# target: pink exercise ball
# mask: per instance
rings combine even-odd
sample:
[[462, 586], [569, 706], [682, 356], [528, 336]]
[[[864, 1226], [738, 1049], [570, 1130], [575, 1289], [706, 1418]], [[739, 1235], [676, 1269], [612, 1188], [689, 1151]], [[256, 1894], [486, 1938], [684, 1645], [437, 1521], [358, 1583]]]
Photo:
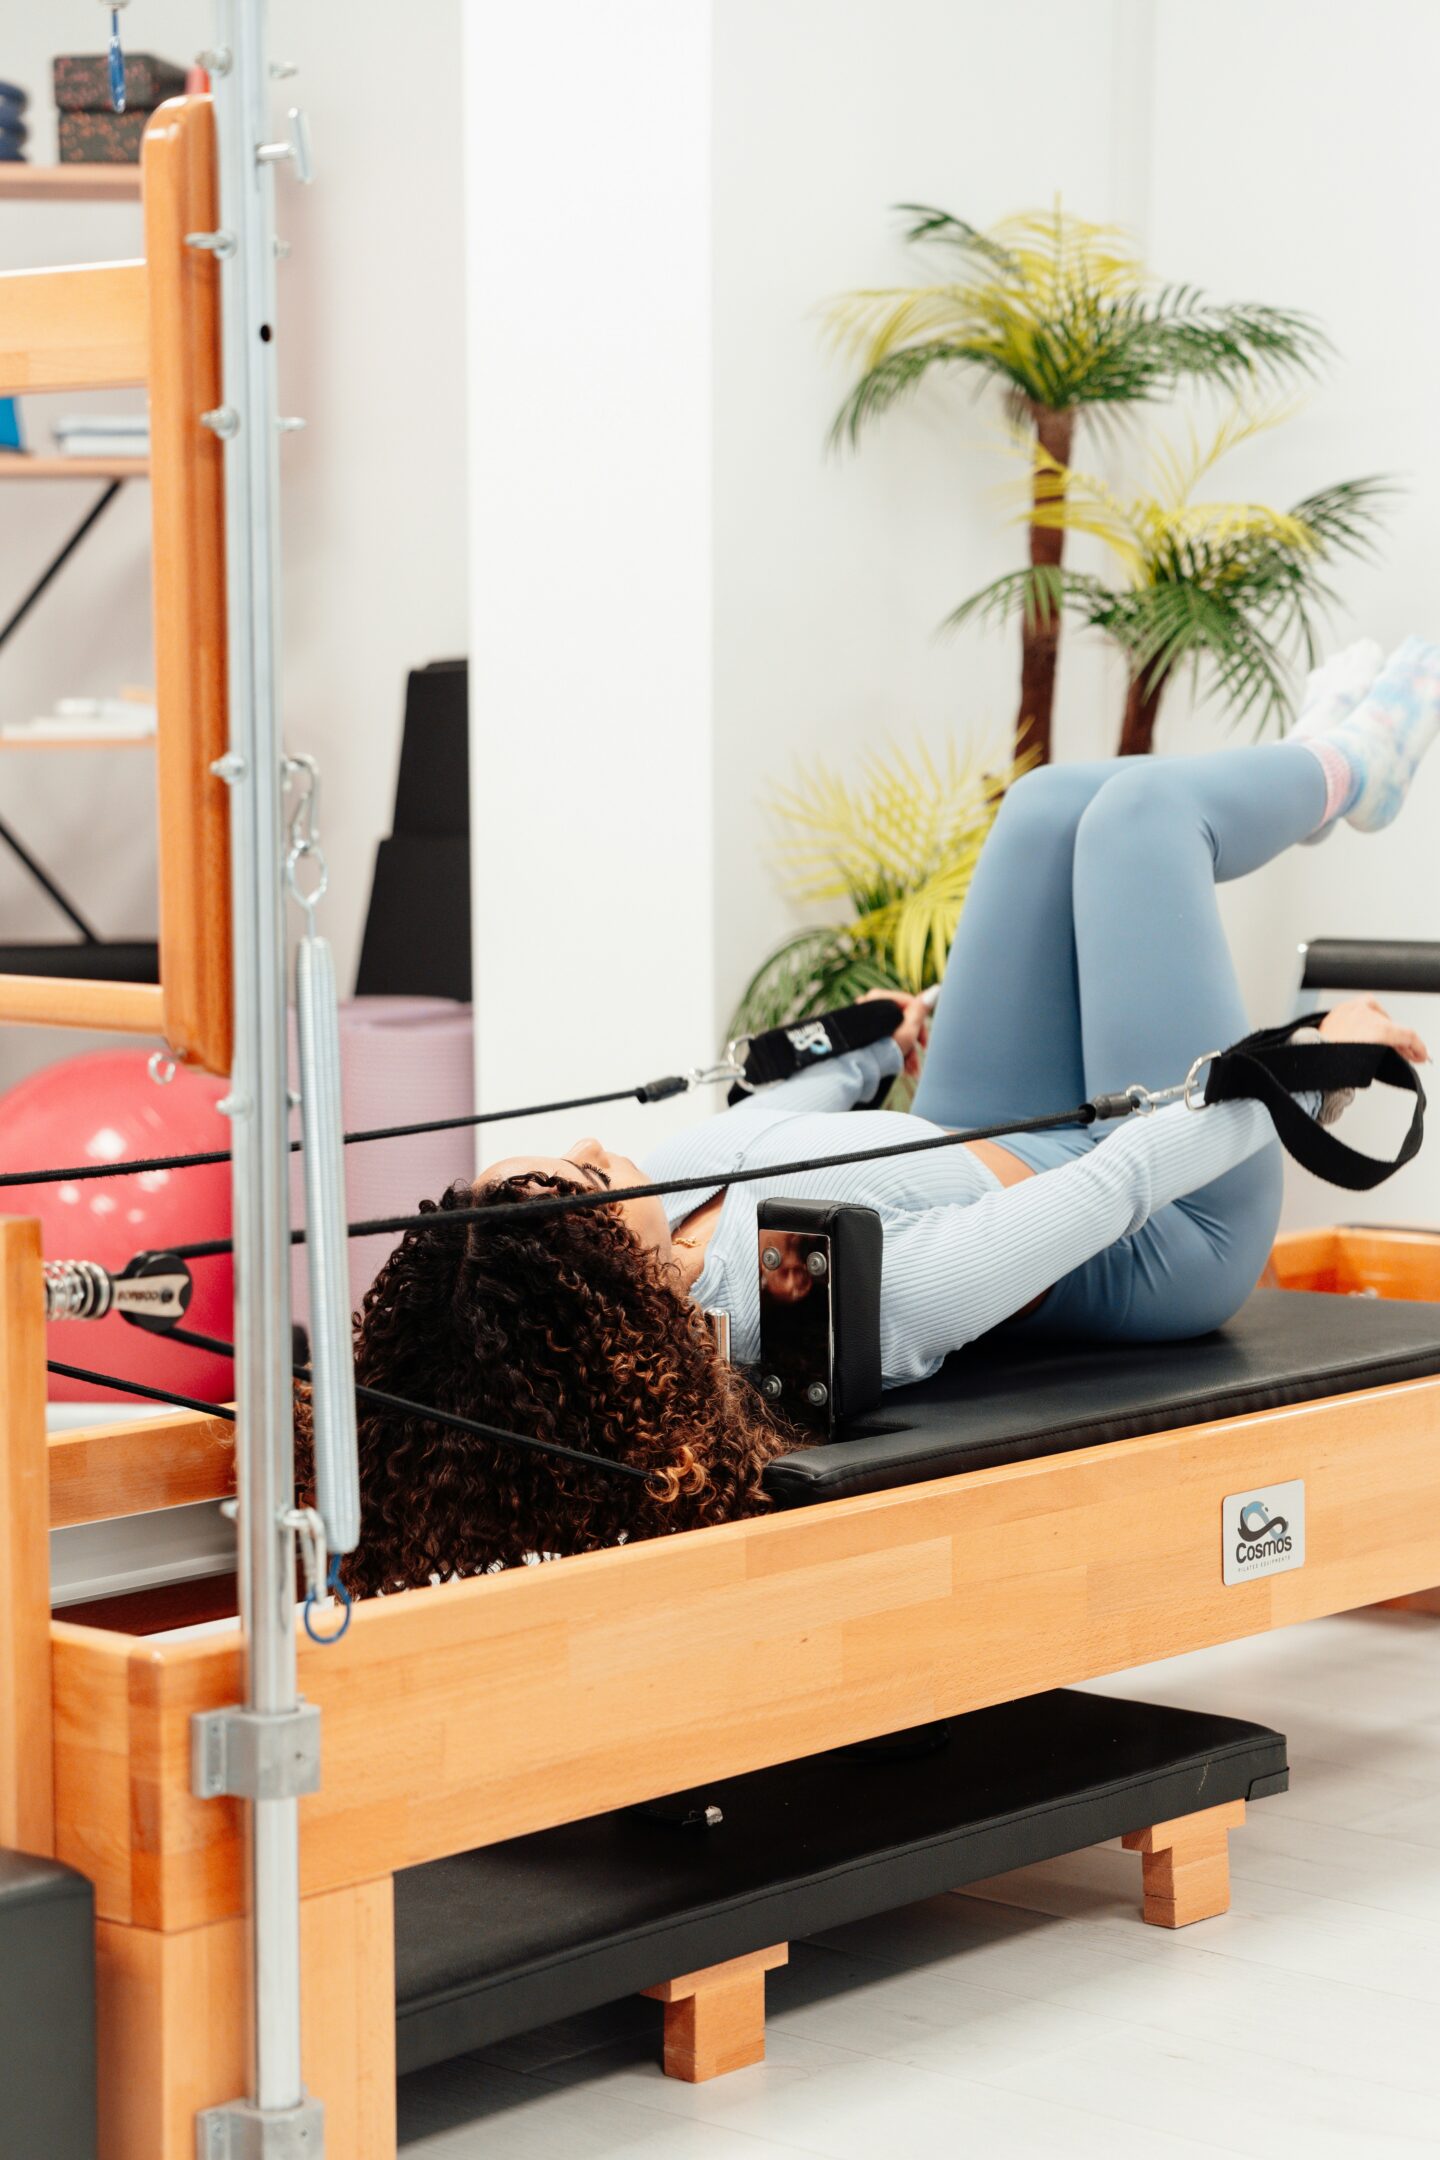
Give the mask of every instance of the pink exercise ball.
[[[0, 1172], [66, 1167], [229, 1149], [230, 1122], [216, 1109], [228, 1083], [181, 1067], [167, 1085], [152, 1079], [145, 1050], [117, 1050], [75, 1056], [35, 1073], [0, 1098]], [[110, 1178], [0, 1188], [0, 1213], [39, 1218], [45, 1259], [91, 1259], [118, 1273], [135, 1254], [231, 1235], [231, 1203], [229, 1162]], [[48, 1357], [212, 1401], [234, 1399], [231, 1361], [179, 1345], [113, 1315], [100, 1322], [58, 1321], [48, 1328]], [[195, 1290], [185, 1325], [199, 1332], [233, 1342], [232, 1265], [228, 1255], [192, 1263]], [[50, 1399], [120, 1404], [117, 1393], [50, 1374]]]

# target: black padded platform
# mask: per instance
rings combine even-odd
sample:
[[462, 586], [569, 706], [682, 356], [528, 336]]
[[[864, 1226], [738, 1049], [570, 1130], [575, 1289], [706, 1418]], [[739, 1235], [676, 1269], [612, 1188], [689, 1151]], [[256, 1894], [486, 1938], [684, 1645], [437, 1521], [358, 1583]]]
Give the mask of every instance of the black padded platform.
[[0, 2160], [95, 2160], [97, 2149], [94, 1905], [92, 1885], [75, 1870], [49, 1860], [0, 1848]]
[[956, 1354], [930, 1382], [887, 1393], [877, 1411], [851, 1428], [844, 1439], [777, 1459], [765, 1471], [765, 1488], [781, 1505], [798, 1506], [1291, 1404], [1440, 1374], [1440, 1304], [1268, 1290], [1257, 1292], [1227, 1328], [1198, 1340], [1117, 1347], [1053, 1341], [1026, 1332], [1000, 1333]]
[[659, 1823], [629, 1811], [599, 1816], [400, 1873], [395, 1880], [398, 2069], [404, 2072], [728, 1959], [1211, 1806], [1283, 1790], [1288, 1782], [1284, 1736], [1255, 1724], [1073, 1691], [1056, 1691], [956, 1718], [941, 1752], [900, 1763], [830, 1754], [707, 1785], [698, 1797], [719, 1804], [725, 1820], [713, 1830]]

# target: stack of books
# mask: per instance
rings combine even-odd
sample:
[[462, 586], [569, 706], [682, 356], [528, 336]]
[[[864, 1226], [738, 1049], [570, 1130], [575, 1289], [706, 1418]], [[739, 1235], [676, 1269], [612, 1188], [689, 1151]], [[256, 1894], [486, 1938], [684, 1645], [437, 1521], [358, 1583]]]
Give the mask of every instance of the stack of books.
[[147, 414], [89, 414], [64, 416], [54, 422], [52, 432], [58, 452], [63, 456], [85, 458], [147, 457], [149, 453], [149, 424]]

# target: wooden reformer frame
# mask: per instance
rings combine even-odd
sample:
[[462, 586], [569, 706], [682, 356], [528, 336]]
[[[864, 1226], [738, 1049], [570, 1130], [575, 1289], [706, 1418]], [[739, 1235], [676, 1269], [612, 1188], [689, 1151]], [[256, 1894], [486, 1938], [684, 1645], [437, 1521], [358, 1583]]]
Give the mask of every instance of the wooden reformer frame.
[[[1425, 1588], [1440, 1579], [1440, 1376], [1029, 1461], [361, 1604], [341, 1650], [301, 1645], [300, 1688], [323, 1712], [323, 1790], [301, 1803], [307, 2083], [325, 2099], [334, 2151], [366, 2160], [394, 2153], [392, 1877], [396, 1870], [524, 1832], [888, 1731]], [[242, 2069], [244, 1947], [240, 1807], [191, 1796], [190, 1717], [236, 1699], [241, 1649], [233, 1635], [167, 1642], [49, 1619], [46, 1528], [226, 1492], [232, 1463], [222, 1420], [136, 1421], [46, 1440], [38, 1228], [14, 1220], [0, 1223], [0, 1586], [6, 1610], [0, 1712], [5, 1737], [0, 1839], [77, 1865], [97, 1889], [105, 2160], [177, 2160], [193, 2151], [193, 2113], [232, 2092]], [[753, 2058], [762, 1958], [669, 1984], [666, 2052], [679, 2075]], [[1219, 1505], [1224, 1494], [1298, 1476], [1307, 1482], [1305, 1568], [1227, 1589], [1218, 1570]], [[1149, 1919], [1172, 1926], [1223, 1908], [1225, 1818], [1138, 1829]], [[1440, 1239], [1407, 1233], [1361, 1233], [1396, 1294], [1434, 1287]], [[1281, 1274], [1305, 1252], [1306, 1233], [1276, 1250]], [[1339, 1268], [1345, 1233], [1324, 1233]]]
[[[1031, 1460], [361, 1604], [342, 1648], [300, 1647], [300, 1690], [322, 1710], [323, 1789], [300, 1804], [307, 2085], [326, 2102], [328, 2150], [349, 2160], [386, 2160], [395, 2151], [392, 1875], [399, 1869], [659, 1794], [1295, 1622], [1417, 1592], [1440, 1580], [1440, 1376]], [[192, 1796], [190, 1719], [241, 1694], [238, 1637], [161, 1641], [50, 1618], [48, 1530], [227, 1494], [234, 1475], [230, 1428], [219, 1418], [125, 1419], [46, 1441], [44, 1324], [38, 1224], [0, 1219], [0, 1842], [73, 1863], [96, 1886], [103, 2152], [107, 2160], [189, 2160], [196, 2112], [242, 2089], [245, 1967], [241, 1806]], [[161, 989], [0, 980], [0, 1019], [163, 1031], [177, 1055], [225, 1071], [229, 1049], [224, 800], [209, 768], [225, 738], [220, 476], [216, 444], [194, 417], [217, 398], [214, 264], [182, 237], [214, 225], [210, 113], [203, 99], [164, 107], [145, 138], [146, 262], [9, 279], [0, 389], [149, 381], [152, 399], [162, 806]], [[758, 1946], [754, 1957], [672, 1980], [663, 1994], [672, 2069], [695, 2076], [753, 2057], [763, 1971], [784, 1952]], [[1440, 1295], [1440, 1237], [1323, 1231], [1280, 1241], [1275, 1280], [1344, 1290], [1356, 1265], [1394, 1295]], [[1236, 1815], [1226, 1809], [1137, 1831], [1149, 1918], [1172, 1926], [1224, 1907], [1224, 1838]], [[1307, 1481], [1307, 1554], [1303, 1569], [1226, 1588], [1218, 1564], [1219, 1503], [1227, 1493], [1294, 1477]]]

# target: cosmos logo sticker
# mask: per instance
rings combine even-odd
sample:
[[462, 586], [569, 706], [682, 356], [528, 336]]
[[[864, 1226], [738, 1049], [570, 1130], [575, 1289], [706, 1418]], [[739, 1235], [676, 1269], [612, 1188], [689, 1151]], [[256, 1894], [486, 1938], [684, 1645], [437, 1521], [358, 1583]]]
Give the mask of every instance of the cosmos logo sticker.
[[1224, 1584], [1230, 1585], [1301, 1567], [1304, 1563], [1304, 1480], [1295, 1480], [1225, 1497], [1222, 1503], [1222, 1570]]

